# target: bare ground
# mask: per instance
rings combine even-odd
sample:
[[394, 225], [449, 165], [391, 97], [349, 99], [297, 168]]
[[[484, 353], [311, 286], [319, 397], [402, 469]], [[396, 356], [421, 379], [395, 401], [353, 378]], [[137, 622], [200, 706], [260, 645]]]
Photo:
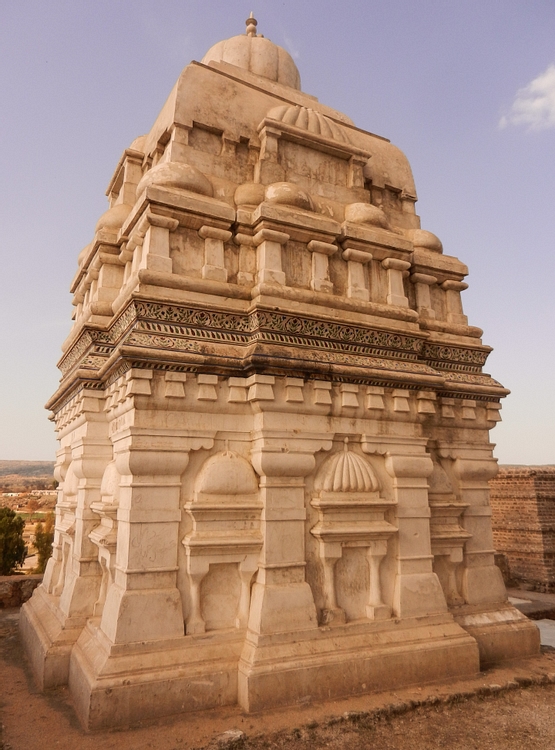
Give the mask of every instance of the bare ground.
[[36, 690], [24, 659], [17, 632], [18, 610], [0, 612], [0, 750], [147, 750], [186, 750], [194, 748], [218, 748], [254, 750], [318, 750], [323, 747], [332, 750], [436, 750], [443, 747], [452, 750], [527, 750], [555, 748], [555, 655], [549, 651], [536, 658], [517, 662], [482, 673], [475, 678], [315, 704], [309, 704], [248, 716], [235, 707], [167, 718], [156, 723], [117, 731], [84, 733], [75, 719], [67, 690], [62, 688], [42, 694]]

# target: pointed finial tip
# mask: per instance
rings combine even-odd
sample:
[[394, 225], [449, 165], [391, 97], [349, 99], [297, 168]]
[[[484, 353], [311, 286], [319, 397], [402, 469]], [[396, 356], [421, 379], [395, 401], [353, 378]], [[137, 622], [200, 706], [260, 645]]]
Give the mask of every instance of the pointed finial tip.
[[257, 21], [254, 17], [252, 10], [249, 17], [246, 21], [246, 32], [247, 36], [251, 36], [252, 37], [256, 36]]

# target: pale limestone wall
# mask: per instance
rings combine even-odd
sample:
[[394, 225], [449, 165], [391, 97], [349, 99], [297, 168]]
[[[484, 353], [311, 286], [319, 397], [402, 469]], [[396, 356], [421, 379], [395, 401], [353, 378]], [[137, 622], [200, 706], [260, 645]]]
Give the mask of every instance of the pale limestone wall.
[[487, 481], [498, 471], [489, 439], [506, 390], [482, 369], [490, 350], [467, 320], [460, 303], [467, 266], [444, 253], [439, 238], [421, 228], [414, 210], [416, 195], [407, 159], [386, 140], [357, 129], [348, 119], [283, 81], [293, 78], [261, 77], [235, 52], [251, 42], [253, 22], [219, 60], [187, 66], [151, 131], [125, 150], [107, 190], [110, 208], [98, 222], [93, 241], [82, 251], [73, 285], [75, 317], [60, 363], [62, 383], [50, 402], [60, 442], [56, 472], [60, 484], [53, 555], [42, 585], [22, 613], [22, 632], [38, 680], [43, 688], [68, 682], [78, 714], [87, 727], [115, 726], [152, 716], [238, 702], [248, 711], [314, 697], [324, 698], [471, 673], [481, 666], [538, 651], [538, 630], [509, 605], [494, 557]]

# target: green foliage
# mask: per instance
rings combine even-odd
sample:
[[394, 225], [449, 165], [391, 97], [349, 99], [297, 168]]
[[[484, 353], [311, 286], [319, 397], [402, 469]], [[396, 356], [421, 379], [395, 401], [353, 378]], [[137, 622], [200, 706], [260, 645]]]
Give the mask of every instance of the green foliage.
[[27, 549], [23, 540], [24, 520], [9, 508], [0, 507], [0, 575], [11, 575], [17, 568], [22, 566], [25, 560]]
[[35, 538], [34, 545], [38, 554], [38, 564], [35, 570], [38, 573], [44, 573], [48, 560], [52, 554], [52, 549], [54, 534], [54, 515], [52, 512], [46, 515], [44, 524], [40, 520], [35, 527]]

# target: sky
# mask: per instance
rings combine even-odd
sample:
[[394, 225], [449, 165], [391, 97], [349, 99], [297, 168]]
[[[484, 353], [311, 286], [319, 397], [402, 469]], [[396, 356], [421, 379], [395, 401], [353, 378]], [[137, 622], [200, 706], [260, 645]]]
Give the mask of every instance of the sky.
[[70, 284], [80, 250], [91, 241], [97, 219], [107, 209], [106, 188], [121, 154], [134, 138], [149, 130], [184, 65], [202, 57], [215, 42], [242, 33], [251, 9], [258, 21], [258, 31], [291, 52], [301, 73], [302, 89], [349, 116], [357, 126], [388, 138], [408, 155], [416, 182], [422, 226], [440, 236], [446, 254], [457, 256], [471, 268], [463, 302], [470, 324], [484, 328], [483, 342], [495, 348], [484, 369], [512, 391], [503, 404], [503, 420], [491, 434], [500, 463], [555, 464], [555, 3], [551, 0], [398, 0], [386, 3], [375, 0], [246, 0], [2, 0], [0, 11], [0, 281], [0, 459], [53, 460], [56, 448], [55, 432], [43, 405], [58, 386], [57, 361], [71, 322]]

